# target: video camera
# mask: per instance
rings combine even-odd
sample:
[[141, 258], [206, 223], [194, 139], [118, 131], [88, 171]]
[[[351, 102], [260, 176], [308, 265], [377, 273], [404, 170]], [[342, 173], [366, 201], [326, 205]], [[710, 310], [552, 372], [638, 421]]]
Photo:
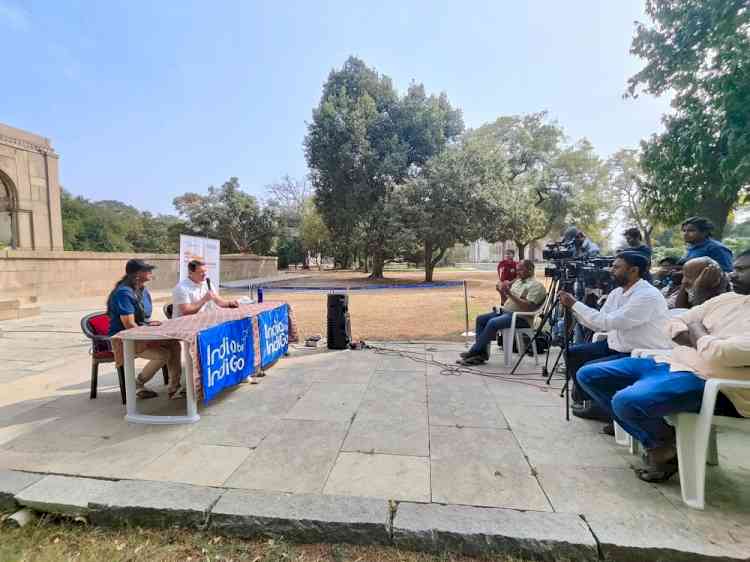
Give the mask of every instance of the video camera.
[[546, 244], [546, 248], [542, 252], [542, 256], [544, 260], [555, 261], [559, 261], [571, 259], [574, 257], [574, 243], [571, 241], [570, 243], [556, 242]]

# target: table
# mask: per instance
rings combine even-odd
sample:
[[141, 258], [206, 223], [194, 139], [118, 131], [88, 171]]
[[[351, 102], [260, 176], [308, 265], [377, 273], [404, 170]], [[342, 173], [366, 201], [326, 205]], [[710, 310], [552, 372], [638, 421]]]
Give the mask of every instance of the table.
[[[199, 332], [226, 322], [248, 318], [253, 319], [253, 346], [259, 346], [259, 340], [257, 316], [262, 312], [271, 310], [285, 304], [289, 307], [289, 342], [298, 341], [297, 324], [291, 307], [284, 301], [267, 301], [259, 304], [241, 305], [235, 309], [218, 308], [191, 315], [164, 321], [160, 326], [141, 326], [120, 332], [112, 337], [116, 363], [124, 365], [124, 372], [127, 398], [125, 418], [128, 422], [150, 424], [180, 424], [195, 423], [200, 420], [197, 408], [197, 402], [201, 394], [201, 375], [197, 347], [197, 336]], [[135, 396], [135, 341], [162, 341], [176, 340], [181, 343], [183, 371], [187, 398], [187, 411], [185, 416], [162, 416], [148, 415], [138, 412]], [[260, 368], [260, 350], [255, 355], [254, 373]]]

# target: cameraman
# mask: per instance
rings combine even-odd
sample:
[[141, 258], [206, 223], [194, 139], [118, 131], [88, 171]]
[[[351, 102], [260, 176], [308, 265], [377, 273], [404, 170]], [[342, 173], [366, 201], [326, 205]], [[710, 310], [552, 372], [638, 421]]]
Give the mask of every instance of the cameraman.
[[663, 333], [668, 317], [667, 304], [661, 292], [643, 279], [650, 262], [641, 254], [629, 250], [619, 254], [613, 263], [611, 274], [618, 287], [609, 294], [600, 311], [578, 301], [569, 293], [561, 291], [559, 297], [562, 305], [569, 308], [581, 324], [593, 330], [606, 333], [606, 340], [575, 345], [569, 348], [566, 358], [568, 373], [573, 382], [573, 401], [572, 412], [579, 417], [609, 420], [609, 416], [600, 408], [592, 405], [590, 397], [581, 391], [576, 382], [576, 374], [583, 365], [595, 361], [606, 361], [627, 356], [636, 348], [670, 348], [670, 343]]
[[575, 259], [586, 260], [599, 256], [600, 252], [598, 245], [597, 245], [589, 239], [583, 231], [577, 230], [574, 239], [574, 243], [573, 250]]

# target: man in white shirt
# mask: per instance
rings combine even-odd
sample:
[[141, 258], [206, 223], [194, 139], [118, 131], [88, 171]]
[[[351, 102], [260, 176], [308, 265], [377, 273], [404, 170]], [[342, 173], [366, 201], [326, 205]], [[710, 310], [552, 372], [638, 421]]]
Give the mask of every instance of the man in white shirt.
[[585, 364], [595, 361], [608, 361], [628, 356], [634, 348], [670, 348], [669, 340], [663, 332], [669, 317], [666, 301], [659, 290], [643, 279], [649, 267], [649, 262], [642, 254], [625, 250], [616, 257], [611, 270], [612, 277], [619, 286], [610, 293], [600, 310], [586, 306], [564, 290], [560, 292], [560, 304], [571, 309], [577, 321], [596, 332], [606, 332], [606, 340], [570, 346], [565, 359], [568, 373], [573, 384], [573, 404], [570, 410], [579, 417], [609, 421], [609, 415], [591, 402], [591, 398], [581, 391], [576, 381], [577, 372]]
[[207, 266], [201, 259], [193, 259], [188, 264], [188, 277], [176, 285], [172, 292], [173, 308], [173, 318], [195, 314], [210, 307], [217, 306], [223, 308], [236, 308], [238, 305], [237, 301], [227, 301], [218, 296], [213, 290], [209, 289], [207, 281]]
[[[674, 430], [663, 420], [665, 416], [683, 412], [700, 412], [706, 379], [715, 378], [750, 380], [750, 250], [736, 257], [732, 279], [734, 292], [723, 293], [690, 310], [683, 315], [670, 320], [667, 332], [676, 345], [668, 356], [649, 358], [625, 358], [605, 363], [584, 366], [578, 373], [579, 384], [629, 433], [642, 443], [648, 454], [646, 467], [637, 471], [638, 477], [649, 482], [664, 482], [677, 472]], [[750, 391], [727, 388], [718, 395], [715, 412], [721, 415], [738, 415], [750, 418]]]

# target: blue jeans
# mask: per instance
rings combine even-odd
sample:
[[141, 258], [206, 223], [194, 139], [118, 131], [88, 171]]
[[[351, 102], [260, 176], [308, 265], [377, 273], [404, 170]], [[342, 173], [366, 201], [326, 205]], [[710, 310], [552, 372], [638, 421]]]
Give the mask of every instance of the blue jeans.
[[630, 356], [629, 354], [616, 351], [609, 348], [606, 340], [573, 345], [569, 347], [566, 357], [566, 364], [572, 383], [572, 396], [574, 401], [579, 402], [590, 398], [583, 392], [577, 382], [577, 374], [584, 365], [617, 359]]
[[[496, 336], [498, 331], [510, 328], [512, 320], [512, 312], [492, 312], [477, 316], [475, 323], [475, 328], [476, 340], [473, 346], [468, 351], [472, 354], [487, 353], [487, 349]], [[520, 328], [528, 328], [529, 324], [524, 318], [518, 317], [516, 321], [516, 326]], [[512, 345], [514, 342], [503, 342], [503, 345]]]
[[684, 411], [697, 413], [700, 409], [705, 381], [689, 371], [670, 372], [668, 363], [656, 363], [652, 358], [625, 358], [584, 366], [578, 373], [578, 384], [630, 434], [648, 449], [673, 444], [673, 431], [662, 417]]

